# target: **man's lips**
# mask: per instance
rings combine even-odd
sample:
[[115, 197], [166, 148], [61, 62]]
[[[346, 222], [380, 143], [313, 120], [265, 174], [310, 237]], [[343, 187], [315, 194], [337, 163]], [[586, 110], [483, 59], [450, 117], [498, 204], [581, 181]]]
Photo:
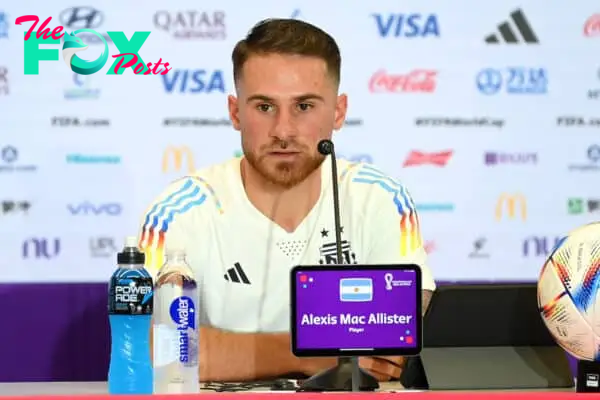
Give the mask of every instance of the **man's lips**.
[[269, 154], [274, 155], [293, 155], [298, 154], [301, 152], [297, 151], [270, 151]]

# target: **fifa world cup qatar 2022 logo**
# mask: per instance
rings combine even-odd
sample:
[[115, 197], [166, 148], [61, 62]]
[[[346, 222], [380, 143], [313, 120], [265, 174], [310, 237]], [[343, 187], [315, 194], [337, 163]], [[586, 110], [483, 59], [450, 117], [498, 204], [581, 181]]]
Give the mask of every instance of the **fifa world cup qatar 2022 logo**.
[[[38, 16], [32, 15], [27, 15], [16, 18], [15, 24], [20, 25], [26, 22], [34, 22], [24, 36], [24, 75], [39, 75], [39, 61], [59, 61], [59, 53], [57, 49], [40, 48], [41, 44], [59, 45], [62, 37], [63, 41], [62, 55], [65, 62], [70, 69], [77, 74], [86, 75], [94, 74], [102, 69], [109, 59], [108, 45], [106, 39], [99, 33], [91, 29], [79, 29], [69, 33], [63, 32], [64, 26], [57, 26], [51, 31], [47, 26], [53, 18], [49, 17], [40, 25], [39, 30], [35, 31], [36, 26], [40, 20]], [[156, 63], [144, 63], [139, 53], [142, 46], [151, 33], [146, 31], [136, 31], [129, 40], [122, 31], [106, 32], [120, 53], [112, 56], [115, 60], [106, 75], [120, 75], [128, 68], [132, 68], [135, 74], [149, 75], [154, 74], [166, 75], [172, 69], [167, 62], [162, 62], [162, 58]], [[104, 49], [97, 59], [90, 61], [81, 58], [75, 54], [89, 48], [83, 41], [79, 34], [92, 35], [98, 38]]]

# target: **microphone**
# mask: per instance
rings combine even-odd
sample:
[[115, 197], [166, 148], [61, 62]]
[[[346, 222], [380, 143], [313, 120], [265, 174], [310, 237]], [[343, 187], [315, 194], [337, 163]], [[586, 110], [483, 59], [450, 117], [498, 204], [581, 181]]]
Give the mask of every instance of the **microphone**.
[[[321, 140], [318, 144], [318, 150], [322, 155], [326, 156], [332, 153], [334, 153], [334, 146], [332, 141], [331, 140], [323, 139], [325, 140]], [[332, 155], [335, 157], [335, 154]]]
[[337, 264], [343, 264], [343, 260], [341, 238], [341, 228], [339, 204], [339, 193], [338, 182], [337, 165], [335, 155], [334, 145], [332, 141], [327, 139], [319, 141], [317, 148], [320, 154], [325, 155], [323, 156], [331, 155], [332, 182], [334, 214], [334, 226], [336, 242]]
[[[337, 366], [321, 372], [304, 381], [300, 386], [300, 391], [351, 391], [355, 392], [362, 391], [373, 391], [379, 388], [377, 379], [360, 368], [357, 357], [338, 357], [338, 361]], [[342, 252], [341, 230], [337, 165], [335, 155], [334, 145], [332, 141], [326, 139], [319, 142], [317, 148], [320, 154], [326, 156], [331, 154], [332, 181], [334, 216], [334, 224], [336, 241], [337, 259], [337, 265], [344, 264]]]

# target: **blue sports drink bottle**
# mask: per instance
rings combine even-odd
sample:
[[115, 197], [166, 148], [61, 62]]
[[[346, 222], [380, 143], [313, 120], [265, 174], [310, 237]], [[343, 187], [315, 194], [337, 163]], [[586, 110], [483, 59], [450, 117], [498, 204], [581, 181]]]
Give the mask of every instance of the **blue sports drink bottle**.
[[109, 394], [153, 394], [153, 372], [149, 342], [153, 307], [153, 281], [151, 276], [144, 267], [145, 255], [138, 249], [136, 237], [127, 237], [124, 248], [117, 256], [118, 267], [111, 277], [109, 285], [109, 293], [108, 310], [111, 333], [111, 348], [110, 363], [108, 375], [108, 386]]

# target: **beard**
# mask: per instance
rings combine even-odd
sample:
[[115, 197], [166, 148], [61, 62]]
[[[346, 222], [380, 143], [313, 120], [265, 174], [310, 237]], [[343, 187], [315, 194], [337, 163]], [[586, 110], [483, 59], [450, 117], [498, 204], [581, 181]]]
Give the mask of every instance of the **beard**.
[[[275, 139], [271, 144], [263, 146], [257, 151], [251, 151], [242, 141], [242, 149], [245, 157], [252, 168], [256, 171], [268, 182], [273, 185], [286, 189], [291, 188], [302, 182], [315, 171], [319, 168], [326, 158], [315, 150], [313, 154], [305, 147], [292, 140], [288, 141], [279, 139]], [[278, 161], [271, 158], [268, 153], [279, 150], [288, 150], [297, 151], [298, 153], [293, 161]]]

